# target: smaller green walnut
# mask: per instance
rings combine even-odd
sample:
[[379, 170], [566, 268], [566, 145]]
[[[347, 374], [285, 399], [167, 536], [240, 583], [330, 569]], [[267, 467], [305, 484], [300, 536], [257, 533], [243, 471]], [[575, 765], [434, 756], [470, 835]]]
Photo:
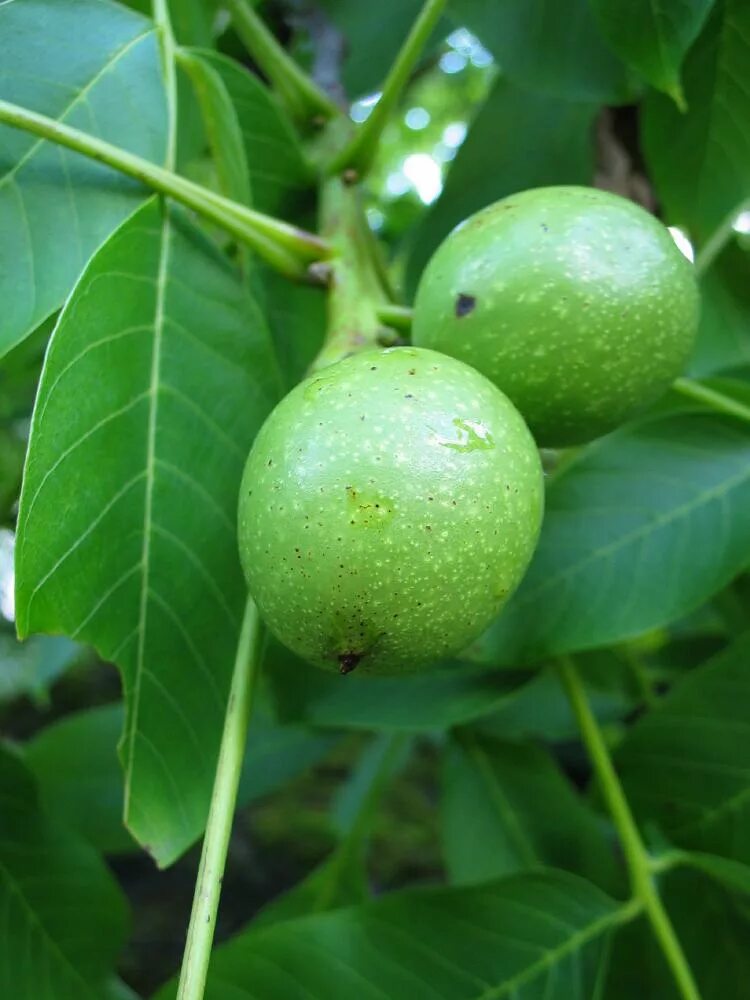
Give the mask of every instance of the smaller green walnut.
[[431, 351], [404, 347], [364, 352], [341, 361], [302, 382], [276, 407], [261, 429], [249, 455], [242, 482], [239, 506], [239, 548], [249, 589], [271, 631], [296, 654], [326, 669], [376, 674], [407, 671], [463, 649], [484, 630], [521, 579], [536, 545], [543, 508], [543, 482], [538, 452], [525, 423], [509, 400], [482, 375], [460, 362]]
[[556, 447], [580, 443], [607, 433], [657, 399], [682, 371], [692, 348], [698, 320], [698, 292], [692, 266], [679, 251], [665, 227], [653, 216], [627, 199], [599, 190], [576, 187], [555, 187], [530, 190], [504, 199], [475, 214], [450, 233], [426, 266], [416, 295], [413, 332], [414, 344], [438, 350], [473, 365], [505, 392], [521, 411], [540, 446]]

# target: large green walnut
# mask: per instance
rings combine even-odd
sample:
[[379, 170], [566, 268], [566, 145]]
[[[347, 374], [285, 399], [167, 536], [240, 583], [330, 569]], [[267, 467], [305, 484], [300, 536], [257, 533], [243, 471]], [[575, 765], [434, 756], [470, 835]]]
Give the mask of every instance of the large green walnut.
[[691, 351], [698, 320], [698, 294], [692, 266], [682, 255], [664, 226], [644, 209], [618, 196], [586, 187], [550, 187], [523, 192], [491, 205], [465, 221], [446, 238], [425, 269], [416, 295], [413, 334], [414, 342], [468, 362], [492, 380], [516, 404], [541, 446], [557, 447], [583, 442], [607, 433], [658, 398], [682, 370]]
[[525, 423], [509, 400], [482, 375], [460, 362], [428, 350], [403, 347], [354, 355], [303, 381], [276, 407], [258, 434], [244, 471], [239, 506], [239, 546], [249, 589], [271, 631], [294, 652], [317, 665], [342, 672], [391, 673], [410, 670], [462, 649], [484, 630], [523, 576], [537, 540], [543, 509], [542, 473], [537, 450]]

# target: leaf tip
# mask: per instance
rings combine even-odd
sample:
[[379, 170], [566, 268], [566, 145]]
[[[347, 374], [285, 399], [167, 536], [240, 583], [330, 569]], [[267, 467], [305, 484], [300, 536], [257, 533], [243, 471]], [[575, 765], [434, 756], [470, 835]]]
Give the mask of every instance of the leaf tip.
[[664, 91], [674, 102], [680, 113], [685, 114], [688, 110], [688, 105], [679, 79], [676, 78], [665, 86]]

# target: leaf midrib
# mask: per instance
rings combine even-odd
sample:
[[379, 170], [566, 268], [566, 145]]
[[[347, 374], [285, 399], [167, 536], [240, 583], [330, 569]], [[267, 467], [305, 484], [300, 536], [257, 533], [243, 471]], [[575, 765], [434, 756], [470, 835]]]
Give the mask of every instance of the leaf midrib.
[[487, 754], [473, 734], [467, 733], [462, 740], [469, 754], [473, 758], [481, 778], [487, 787], [491, 803], [495, 808], [500, 818], [504, 822], [510, 838], [514, 843], [524, 864], [531, 868], [541, 863], [523, 830], [523, 825], [504, 792], [496, 774], [492, 768]]
[[141, 564], [142, 577], [138, 624], [138, 641], [130, 718], [128, 729], [126, 759], [124, 763], [124, 815], [126, 823], [130, 812], [134, 761], [135, 736], [137, 731], [141, 696], [141, 684], [145, 659], [145, 643], [148, 614], [151, 528], [153, 513], [153, 498], [156, 456], [156, 437], [159, 402], [159, 387], [161, 368], [161, 356], [165, 318], [166, 287], [170, 253], [171, 222], [168, 208], [165, 202], [162, 206], [162, 225], [159, 264], [156, 282], [156, 295], [154, 321], [154, 331], [149, 388], [149, 410], [147, 434], [146, 473]]
[[656, 42], [659, 62], [665, 76], [670, 77], [670, 69], [667, 59], [665, 40], [661, 30], [661, 24], [664, 17], [664, 11], [660, 4], [659, 0], [649, 0], [648, 9], [651, 15]]

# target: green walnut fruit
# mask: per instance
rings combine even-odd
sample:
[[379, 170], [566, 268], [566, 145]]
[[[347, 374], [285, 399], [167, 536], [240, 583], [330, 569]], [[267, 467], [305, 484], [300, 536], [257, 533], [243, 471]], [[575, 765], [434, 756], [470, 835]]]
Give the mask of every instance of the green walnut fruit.
[[431, 351], [404, 347], [357, 353], [300, 383], [274, 410], [258, 433], [244, 472], [239, 503], [239, 547], [249, 590], [270, 630], [297, 655], [327, 669], [375, 674], [408, 671], [464, 648], [486, 628], [523, 575], [538, 537], [543, 507], [543, 481], [538, 451], [522, 418], [507, 398], [482, 375], [460, 362]]
[[436, 349], [471, 364], [503, 390], [521, 411], [540, 446], [556, 447], [585, 442], [608, 432], [657, 399], [682, 371], [691, 351], [698, 321], [698, 292], [692, 266], [678, 250], [666, 228], [644, 209], [617, 195], [584, 187], [549, 187], [523, 192], [491, 205], [459, 225], [439, 247], [423, 273], [415, 301], [413, 336], [416, 345]]

